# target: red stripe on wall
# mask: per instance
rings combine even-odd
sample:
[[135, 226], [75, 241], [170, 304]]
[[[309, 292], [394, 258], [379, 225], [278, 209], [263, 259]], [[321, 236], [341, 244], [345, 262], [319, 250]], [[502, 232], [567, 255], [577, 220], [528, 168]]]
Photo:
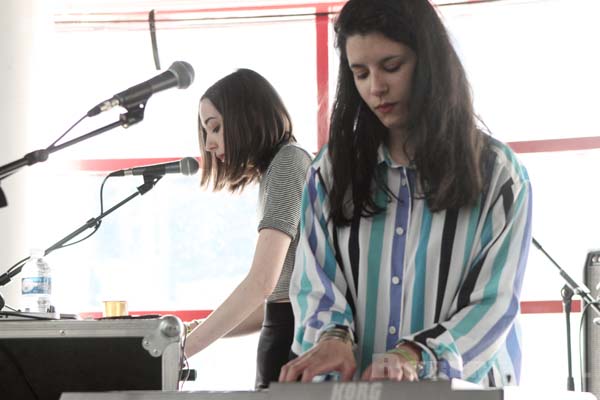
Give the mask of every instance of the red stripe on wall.
[[[331, 2], [305, 2], [282, 4], [258, 5], [231, 6], [229, 7], [213, 7], [190, 9], [183, 8], [181, 9], [156, 9], [156, 17], [171, 14], [201, 14], [224, 13], [234, 14], [247, 12], [266, 11], [274, 11], [310, 9], [319, 12], [339, 10], [347, 1], [333, 1]], [[61, 22], [68, 17], [75, 17], [79, 16], [83, 20], [88, 20], [90, 16], [115, 18], [115, 17], [141, 18], [143, 21], [147, 19], [148, 11], [118, 11], [75, 13], [69, 13], [67, 9], [66, 12], [56, 15], [55, 21]], [[159, 20], [165, 18], [156, 18]]]
[[[521, 301], [521, 314], [550, 314], [563, 313], [563, 308], [561, 300], [552, 300], [548, 301]], [[214, 310], [178, 310], [166, 311], [130, 311], [128, 315], [175, 315], [183, 321], [190, 321], [196, 319], [204, 319]], [[79, 317], [86, 319], [94, 319], [103, 317], [101, 312], [82, 312]], [[581, 304], [580, 300], [573, 300], [572, 305], [572, 312], [576, 313], [581, 312]]]
[[[563, 313], [563, 306], [562, 301], [558, 300], [554, 300], [550, 301], [521, 301], [521, 314], [535, 314], [558, 313]], [[580, 300], [572, 300], [572, 312], [581, 312], [581, 304]]]
[[527, 141], [513, 142], [508, 143], [513, 150], [518, 153], [554, 152], [563, 151], [585, 150], [596, 149], [600, 148], [600, 137], [596, 136], [597, 137], [579, 137], [575, 138], [553, 139]]
[[[73, 162], [71, 166], [76, 169], [85, 171], [98, 172], [105, 172], [131, 168], [141, 166], [145, 166], [176, 161], [181, 159], [183, 157], [169, 157], [167, 158], [150, 158], [128, 159], [105, 159], [81, 160]], [[196, 158], [200, 161], [198, 157]]]
[[[578, 138], [554, 139], [543, 140], [512, 142], [507, 143], [516, 153], [528, 153], [551, 152], [585, 150], [600, 149], [600, 137], [582, 137]], [[111, 159], [103, 159], [79, 160], [70, 165], [73, 169], [96, 172], [103, 172], [155, 164], [175, 161], [182, 158], [170, 157], [168, 158]], [[319, 148], [327, 142], [329, 117], [328, 112], [328, 66], [326, 61], [319, 65], [319, 53], [317, 53], [318, 98], [319, 102], [318, 115], [318, 144]]]
[[[174, 9], [156, 9], [156, 15], [161, 17], [156, 20], [166, 20], [162, 16], [174, 14], [203, 14], [226, 13], [233, 14], [263, 11], [276, 11], [309, 9], [314, 10], [318, 13], [327, 12], [338, 12], [347, 1], [335, 1], [310, 2], [285, 3], [281, 4], [258, 4], [248, 1], [244, 5], [234, 6], [197, 8], [193, 9], [188, 8]], [[119, 12], [118, 7], [113, 11], [97, 12], [69, 12], [69, 9], [59, 10], [55, 16], [55, 22], [74, 22], [65, 20], [78, 16], [80, 20], [87, 21], [91, 17], [101, 17], [113, 19], [118, 18], [138, 18], [143, 21], [147, 20], [148, 12], [135, 10], [131, 11], [125, 10]], [[431, 0], [433, 4], [440, 7], [473, 3], [489, 2], [491, 0]]]
[[[130, 311], [129, 314], [130, 316], [151, 315], [174, 315], [178, 317], [183, 321], [190, 321], [196, 319], [203, 319], [207, 317], [213, 310], [173, 310], [171, 311]], [[83, 312], [78, 315], [84, 319], [93, 319], [102, 318], [102, 312]]]
[[316, 16], [316, 54], [317, 90], [318, 112], [317, 116], [318, 140], [318, 150], [328, 141], [329, 99], [328, 93], [329, 89], [329, 83], [328, 74], [329, 70], [328, 59], [329, 44], [328, 42], [329, 20], [329, 16], [326, 14]]

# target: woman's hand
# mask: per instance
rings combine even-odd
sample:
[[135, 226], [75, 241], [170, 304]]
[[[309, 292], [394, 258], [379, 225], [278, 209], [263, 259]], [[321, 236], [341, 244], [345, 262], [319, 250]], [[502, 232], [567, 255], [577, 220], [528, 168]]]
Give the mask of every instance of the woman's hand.
[[398, 348], [382, 354], [374, 354], [372, 363], [364, 372], [361, 378], [364, 381], [378, 381], [382, 380], [403, 381], [418, 381], [418, 368], [420, 361], [420, 353], [410, 346], [402, 345]]
[[352, 343], [332, 338], [322, 340], [313, 348], [307, 352], [283, 366], [279, 378], [279, 382], [297, 382], [301, 377], [301, 382], [311, 382], [315, 376], [335, 371], [340, 372], [341, 377], [341, 381], [350, 381], [356, 369], [356, 361], [352, 349]]

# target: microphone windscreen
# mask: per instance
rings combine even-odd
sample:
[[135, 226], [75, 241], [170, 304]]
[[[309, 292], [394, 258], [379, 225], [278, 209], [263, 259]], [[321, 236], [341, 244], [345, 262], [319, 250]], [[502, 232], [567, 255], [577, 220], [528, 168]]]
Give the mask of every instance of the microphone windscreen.
[[176, 61], [167, 69], [172, 72], [176, 77], [178, 83], [177, 87], [180, 89], [184, 89], [190, 86], [194, 79], [194, 70], [192, 66], [188, 63], [184, 61]]
[[193, 175], [197, 172], [199, 168], [199, 164], [197, 160], [195, 158], [191, 157], [187, 157], [180, 160], [180, 165], [181, 173], [184, 175]]

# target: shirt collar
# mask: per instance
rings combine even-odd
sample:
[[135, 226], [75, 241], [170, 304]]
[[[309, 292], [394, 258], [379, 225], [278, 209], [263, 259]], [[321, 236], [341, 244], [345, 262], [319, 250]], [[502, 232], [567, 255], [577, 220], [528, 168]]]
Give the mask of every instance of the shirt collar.
[[416, 169], [413, 161], [408, 166], [399, 164], [392, 159], [389, 153], [388, 147], [384, 144], [380, 144], [378, 149], [377, 156], [378, 165], [386, 164], [390, 168], [401, 168], [403, 167], [409, 169]]

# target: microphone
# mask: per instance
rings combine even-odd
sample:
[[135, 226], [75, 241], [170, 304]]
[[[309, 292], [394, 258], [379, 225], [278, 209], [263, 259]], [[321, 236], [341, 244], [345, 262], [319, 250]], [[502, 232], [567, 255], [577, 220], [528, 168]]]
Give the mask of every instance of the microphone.
[[129, 88], [113, 96], [112, 98], [100, 103], [88, 111], [87, 116], [91, 117], [117, 106], [122, 106], [126, 108], [132, 107], [144, 103], [155, 93], [174, 87], [184, 89], [190, 86], [194, 79], [194, 72], [193, 68], [189, 63], [182, 61], [176, 61], [170, 66], [168, 70], [144, 82]]
[[111, 173], [110, 176], [131, 176], [135, 175], [152, 176], [156, 177], [166, 175], [164, 174], [179, 173], [186, 175], [193, 175], [199, 170], [199, 163], [192, 157], [187, 157], [178, 161], [137, 167], [116, 171]]

